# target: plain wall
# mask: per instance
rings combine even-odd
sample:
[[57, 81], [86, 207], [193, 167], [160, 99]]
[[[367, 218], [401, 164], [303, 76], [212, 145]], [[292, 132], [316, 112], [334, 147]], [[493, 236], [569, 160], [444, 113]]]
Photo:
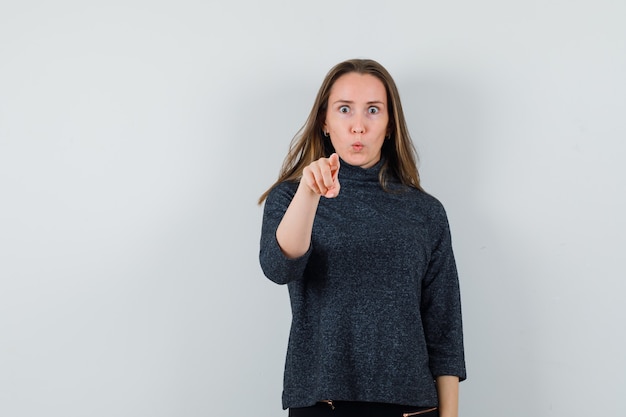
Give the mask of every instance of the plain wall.
[[462, 288], [468, 380], [461, 385], [461, 416], [543, 416], [626, 415], [622, 396], [626, 389], [625, 276], [622, 266], [626, 244], [626, 167], [626, 4], [622, 1], [353, 1], [208, 1], [3, 2], [0, 6], [0, 416], [279, 416], [282, 374], [290, 316], [287, 290], [264, 279], [257, 261], [262, 208], [255, 201], [275, 179], [291, 138], [304, 122], [324, 74], [337, 62], [354, 57], [374, 58], [387, 67], [398, 83], [409, 126], [419, 154], [424, 187], [443, 202], [449, 214]]

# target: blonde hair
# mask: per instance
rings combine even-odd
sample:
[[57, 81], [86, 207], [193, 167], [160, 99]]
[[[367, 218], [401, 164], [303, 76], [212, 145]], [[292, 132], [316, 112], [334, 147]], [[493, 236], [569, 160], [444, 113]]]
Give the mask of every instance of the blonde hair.
[[384, 190], [388, 190], [387, 184], [390, 176], [396, 177], [402, 184], [421, 190], [420, 180], [417, 165], [417, 153], [409, 134], [402, 108], [398, 90], [393, 79], [386, 69], [376, 61], [368, 59], [352, 59], [340, 63], [333, 67], [325, 77], [319, 90], [311, 111], [304, 125], [293, 138], [276, 182], [259, 197], [258, 203], [262, 204], [272, 189], [280, 183], [286, 181], [296, 181], [300, 180], [304, 168], [311, 163], [323, 157], [328, 157], [334, 150], [329, 140], [325, 140], [323, 129], [330, 91], [337, 79], [348, 73], [370, 74], [376, 77], [385, 85], [389, 110], [389, 129], [390, 137], [384, 142], [381, 153], [385, 160], [379, 175], [379, 181]]

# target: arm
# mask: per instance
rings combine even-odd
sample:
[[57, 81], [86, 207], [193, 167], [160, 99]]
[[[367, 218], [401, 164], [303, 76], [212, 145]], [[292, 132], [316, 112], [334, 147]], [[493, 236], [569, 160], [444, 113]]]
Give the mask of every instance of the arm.
[[330, 158], [323, 158], [312, 163], [304, 169], [302, 178], [293, 199], [289, 205], [276, 231], [276, 238], [281, 249], [287, 258], [294, 259], [304, 255], [309, 249], [311, 242], [311, 235], [316, 212], [321, 196], [332, 198], [336, 197], [339, 192], [338, 172], [339, 168], [339, 160], [337, 154], [333, 154]]
[[[292, 184], [283, 183], [272, 190], [265, 203], [261, 236], [259, 258], [261, 267], [266, 277], [278, 284], [286, 284], [303, 276], [311, 250], [311, 237], [312, 227], [321, 194], [328, 198], [337, 196], [339, 192], [339, 183], [337, 177], [339, 166], [339, 158], [335, 155], [328, 158], [323, 158], [310, 164], [303, 172], [303, 177], [296, 189], [292, 188]], [[337, 165], [331, 170], [333, 160]], [[323, 174], [322, 166], [328, 167]], [[325, 181], [329, 181], [329, 186], [324, 186]]]
[[314, 193], [301, 182], [276, 231], [276, 238], [281, 249], [285, 256], [291, 259], [295, 259], [305, 254], [310, 246], [312, 229], [316, 211], [319, 203], [320, 195]]
[[440, 417], [458, 417], [459, 384], [459, 379], [457, 376], [443, 375], [436, 378], [436, 383], [439, 401], [439, 413]]
[[259, 257], [260, 265], [265, 276], [275, 283], [282, 285], [301, 278], [307, 265], [309, 256], [311, 252], [311, 248], [303, 255], [297, 258], [291, 258], [287, 257], [281, 248], [276, 238], [276, 231], [296, 193], [298, 185], [293, 183], [282, 183], [275, 187], [269, 194], [265, 202], [263, 213], [263, 218], [261, 232]]
[[441, 417], [458, 417], [458, 402], [459, 382], [466, 378], [466, 374], [464, 354], [461, 306], [459, 282], [452, 247], [449, 227], [444, 208], [440, 205], [433, 210], [431, 221], [433, 241], [434, 245], [426, 275], [423, 282], [421, 311], [429, 355], [429, 363], [431, 371], [435, 378], [439, 401]]

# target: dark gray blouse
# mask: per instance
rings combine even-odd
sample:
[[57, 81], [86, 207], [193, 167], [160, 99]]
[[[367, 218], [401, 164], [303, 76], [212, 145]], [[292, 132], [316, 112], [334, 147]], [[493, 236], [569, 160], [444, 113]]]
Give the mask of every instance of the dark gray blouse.
[[287, 259], [277, 244], [275, 232], [297, 188], [298, 183], [282, 183], [272, 190], [265, 203], [260, 248], [260, 262], [265, 276], [279, 284], [288, 284], [292, 313], [292, 323], [284, 373], [283, 408], [310, 406], [321, 400], [371, 401], [419, 406], [436, 406], [438, 402], [434, 378], [441, 375], [457, 375], [463, 381], [466, 376], [464, 356], [459, 285], [446, 213], [440, 202], [422, 191], [395, 184], [395, 192], [383, 191], [378, 179], [381, 162], [369, 169], [351, 166], [342, 161], [339, 176], [341, 187], [340, 195], [333, 199], [321, 198], [313, 226], [311, 247], [305, 255], [296, 259]]

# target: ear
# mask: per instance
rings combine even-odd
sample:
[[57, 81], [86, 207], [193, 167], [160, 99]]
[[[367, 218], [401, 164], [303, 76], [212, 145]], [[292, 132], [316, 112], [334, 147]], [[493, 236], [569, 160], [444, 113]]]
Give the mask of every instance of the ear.
[[386, 138], [390, 138], [392, 134], [394, 129], [394, 125], [392, 123], [388, 123], [388, 125], [386, 131]]

